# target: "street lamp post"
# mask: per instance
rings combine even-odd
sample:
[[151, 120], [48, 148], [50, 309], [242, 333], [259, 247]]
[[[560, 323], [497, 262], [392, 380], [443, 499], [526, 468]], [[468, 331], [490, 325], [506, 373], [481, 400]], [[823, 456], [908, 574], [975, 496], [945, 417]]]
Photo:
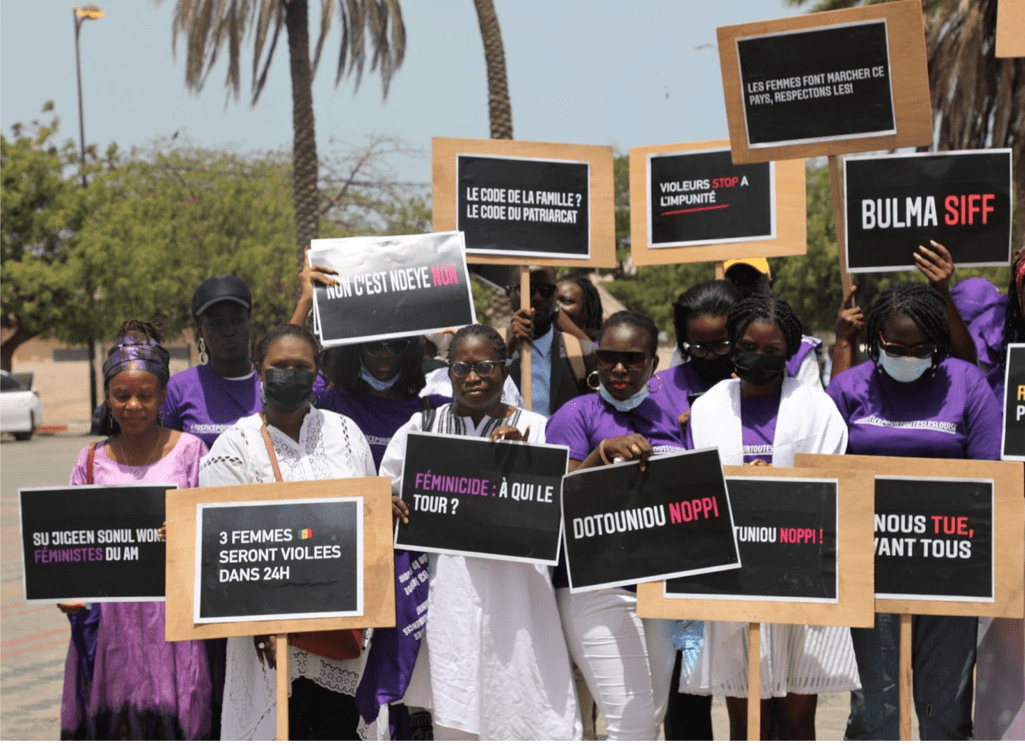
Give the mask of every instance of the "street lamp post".
[[[94, 4], [89, 4], [80, 8], [72, 5], [75, 34], [75, 47], [80, 139], [80, 172], [83, 189], [87, 186], [87, 180], [85, 168], [85, 149], [84, 118], [79, 40], [81, 24], [86, 20], [100, 19], [106, 14]], [[95, 350], [95, 341], [90, 334], [88, 341], [88, 350], [90, 393], [90, 415], [97, 409], [97, 384]], [[87, 283], [86, 292], [91, 293], [92, 289]]]

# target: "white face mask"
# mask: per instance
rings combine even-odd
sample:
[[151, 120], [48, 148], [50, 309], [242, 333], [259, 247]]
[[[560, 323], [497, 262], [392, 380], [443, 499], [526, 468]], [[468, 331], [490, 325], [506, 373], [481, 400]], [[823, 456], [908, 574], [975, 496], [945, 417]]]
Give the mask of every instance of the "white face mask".
[[919, 359], [914, 357], [896, 356], [891, 356], [880, 349], [879, 363], [888, 376], [897, 382], [910, 383], [920, 378], [933, 364], [932, 358]]

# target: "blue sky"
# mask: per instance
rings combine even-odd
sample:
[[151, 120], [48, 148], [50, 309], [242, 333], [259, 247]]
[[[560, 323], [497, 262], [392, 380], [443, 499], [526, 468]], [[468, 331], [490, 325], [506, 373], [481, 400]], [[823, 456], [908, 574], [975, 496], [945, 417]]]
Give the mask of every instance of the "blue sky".
[[[776, 0], [495, 0], [504, 39], [516, 139], [611, 145], [624, 154], [633, 146], [724, 138], [728, 136], [715, 33], [716, 26], [794, 15], [797, 11]], [[194, 145], [252, 150], [290, 148], [292, 133], [287, 51], [282, 38], [265, 90], [255, 109], [245, 94], [251, 82], [251, 47], [244, 48], [242, 100], [226, 104], [223, 59], [197, 97], [184, 88], [184, 50], [180, 43], [177, 61], [172, 52], [170, 27], [175, 0], [96, 0], [108, 17], [83, 24], [81, 42], [87, 142], [141, 147], [177, 132]], [[379, 77], [367, 74], [356, 94], [351, 79], [332, 85], [340, 30], [336, 28], [325, 46], [325, 62], [315, 81], [314, 101], [319, 151], [327, 155], [334, 140], [358, 143], [371, 134], [394, 135], [427, 153], [432, 136], [488, 138], [486, 73], [478, 23], [471, 0], [403, 0], [408, 52], [383, 102]], [[49, 0], [3, 0], [0, 6], [0, 126], [7, 137], [12, 124], [36, 119], [45, 100], [54, 100], [63, 137], [78, 137], [72, 2]], [[426, 182], [430, 179], [429, 157], [393, 162], [402, 179]]]

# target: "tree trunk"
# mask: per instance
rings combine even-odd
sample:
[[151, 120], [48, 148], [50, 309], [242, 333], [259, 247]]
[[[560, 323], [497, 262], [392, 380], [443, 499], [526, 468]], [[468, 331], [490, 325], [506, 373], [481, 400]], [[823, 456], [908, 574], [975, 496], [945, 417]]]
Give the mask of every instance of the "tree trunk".
[[319, 198], [317, 182], [318, 168], [312, 95], [312, 77], [309, 50], [308, 17], [308, 0], [285, 0], [286, 16], [285, 23], [288, 36], [292, 89], [294, 142], [293, 151], [293, 195], [295, 210], [297, 265], [301, 265], [304, 247], [313, 239], [319, 237]]
[[513, 139], [512, 116], [501, 33], [493, 0], [474, 0], [483, 41], [488, 76], [490, 133], [491, 139]]
[[39, 332], [29, 332], [19, 326], [10, 337], [5, 340], [0, 346], [0, 368], [9, 372], [12, 372], [13, 355], [17, 347], [37, 336]]

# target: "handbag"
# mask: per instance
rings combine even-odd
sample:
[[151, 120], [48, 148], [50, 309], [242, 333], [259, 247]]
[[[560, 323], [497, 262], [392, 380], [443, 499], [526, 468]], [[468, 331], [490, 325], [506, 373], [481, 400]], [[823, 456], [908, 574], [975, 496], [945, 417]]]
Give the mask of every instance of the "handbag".
[[[304, 632], [289, 634], [289, 642], [300, 649], [329, 659], [338, 661], [358, 658], [362, 652], [363, 638], [363, 631], [358, 629], [339, 629], [334, 630], [311, 632]], [[265, 415], [261, 413], [261, 432], [277, 483], [283, 481], [274, 449], [270, 438]]]

